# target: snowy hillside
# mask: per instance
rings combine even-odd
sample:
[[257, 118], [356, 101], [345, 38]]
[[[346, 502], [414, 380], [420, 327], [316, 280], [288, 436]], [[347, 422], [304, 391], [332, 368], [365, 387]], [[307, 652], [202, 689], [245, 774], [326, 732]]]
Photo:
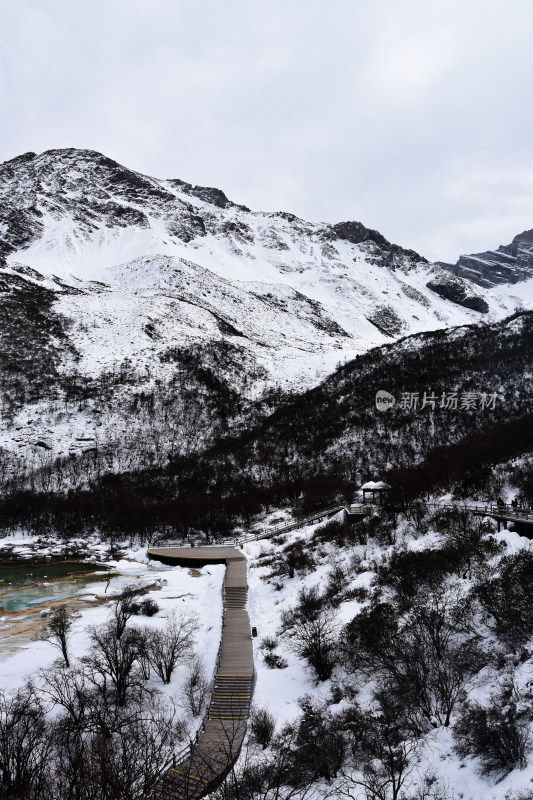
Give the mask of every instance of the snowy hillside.
[[[275, 387], [291, 391], [306, 390], [331, 373], [337, 365], [373, 347], [409, 334], [470, 323], [496, 321], [518, 309], [533, 307], [533, 294], [521, 291], [526, 284], [483, 289], [395, 244], [357, 222], [330, 224], [304, 222], [288, 212], [261, 213], [233, 203], [218, 189], [192, 186], [179, 180], [158, 180], [138, 174], [97, 153], [84, 150], [55, 150], [38, 155], [27, 153], [0, 166], [0, 312], [4, 321], [1, 335], [4, 388], [1, 405], [11, 424], [1, 432], [0, 445], [28, 460], [41, 460], [43, 448], [52, 455], [86, 449], [131, 432], [131, 408], [140, 392], [144, 397], [182, 377], [183, 349], [193, 348], [201, 362], [208, 363], [207, 349], [222, 348], [225, 358], [210, 365], [214, 380], [227, 386], [224, 391], [256, 399]], [[106, 393], [110, 402], [93, 402], [109, 377], [114, 388]]]
[[[419, 518], [401, 515], [396, 521], [379, 512], [371, 519], [349, 526], [342, 517], [277, 539], [245, 546], [249, 562], [250, 612], [260, 631], [255, 652], [258, 676], [254, 702], [272, 712], [278, 736], [287, 722], [298, 732], [291, 745], [299, 772], [334, 797], [393, 798], [398, 783], [403, 791], [397, 796], [438, 800], [500, 798], [530, 798], [533, 761], [531, 746], [531, 628], [509, 625], [504, 634], [495, 621], [499, 613], [490, 595], [514, 569], [519, 577], [509, 600], [510, 614], [518, 613], [513, 605], [524, 589], [520, 582], [532, 563], [531, 541], [513, 531], [495, 532], [495, 524], [456, 513], [429, 510]], [[236, 779], [242, 781], [251, 767], [244, 757]], [[267, 754], [274, 764], [279, 744], [274, 738]], [[392, 741], [395, 759], [385, 758]], [[379, 785], [381, 794], [363, 790]], [[319, 678], [317, 668], [326, 670]]]
[[[487, 466], [533, 449], [531, 378], [533, 312], [523, 312], [500, 323], [419, 334], [370, 351], [336, 370], [328, 379], [307, 392], [262, 404], [262, 413], [217, 381], [207, 365], [225, 354], [215, 350], [177, 352], [164, 366], [178, 369], [177, 379], [154, 385], [152, 377], [133, 373], [125, 366], [97, 382], [65, 381], [66, 404], [58, 402], [53, 413], [41, 402], [46, 438], [35, 442], [33, 417], [25, 409], [17, 414], [27, 422], [6, 427], [6, 433], [27, 457], [18, 460], [16, 480], [9, 479], [9, 465], [0, 463], [10, 501], [0, 505], [0, 519], [6, 529], [86, 535], [94, 530], [174, 538], [176, 531], [222, 539], [246, 527], [265, 509], [291, 506], [297, 516], [350, 498], [354, 484], [380, 473], [406, 497], [446, 489], [452, 479], [464, 485], [468, 497], [475, 491], [498, 497], [488, 483]], [[376, 392], [385, 388], [397, 401], [385, 414], [375, 406]], [[64, 458], [54, 463], [52, 449], [67, 441], [71, 444]], [[93, 420], [94, 428], [82, 427], [85, 419]]]
[[[326, 522], [246, 545], [249, 615], [259, 635], [253, 639], [255, 675], [252, 713], [242, 754], [214, 799], [238, 797], [236, 786], [260, 785], [263, 797], [349, 797], [393, 800], [396, 786], [411, 800], [530, 800], [533, 763], [532, 673], [533, 627], [531, 617], [533, 551], [530, 541], [513, 530], [496, 531], [495, 521], [439, 505], [413, 505], [400, 514], [376, 506], [371, 517], [353, 522], [341, 512]], [[111, 560], [103, 543], [94, 538], [75, 542], [79, 548], [89, 546], [113, 572], [110, 595], [98, 582], [77, 593], [78, 613], [68, 639], [72, 673], [57, 661], [57, 646], [14, 631], [23, 628], [24, 617], [11, 615], [3, 632], [4, 641], [14, 640], [1, 659], [5, 688], [24, 691], [26, 678], [31, 678], [47, 700], [47, 728], [36, 729], [36, 742], [55, 731], [54, 720], [64, 710], [50, 689], [55, 676], [75, 676], [85, 688], [96, 633], [113, 624], [113, 609], [121, 589], [134, 589], [157, 605], [154, 617], [132, 615], [125, 628], [145, 638], [167, 628], [174, 612], [196, 616], [195, 647], [202, 659], [208, 695], [220, 634], [222, 565], [210, 565], [199, 570], [148, 563], [144, 548], [131, 547]], [[164, 701], [167, 714], [174, 698], [183, 740], [197, 730], [203, 709], [190, 712], [188, 682], [194, 663], [181, 662], [166, 685], [155, 671], [133, 671], [127, 699], [144, 689]], [[16, 537], [2, 542], [17, 552], [62, 552], [56, 541]], [[508, 499], [521, 494], [509, 477], [526, 462], [505, 464], [503, 493]], [[252, 527], [260, 529], [288, 516], [287, 509], [278, 509]], [[118, 742], [130, 732], [120, 728], [113, 739]], [[272, 784], [283, 792], [265, 792]], [[380, 793], [364, 791], [378, 785]], [[41, 629], [46, 617], [33, 625]]]
[[[303, 293], [305, 299], [323, 304], [317, 311], [334, 318], [345, 333], [340, 347], [347, 353], [358, 352], [398, 335], [480, 319], [478, 314], [465, 309], [464, 297], [483, 297], [470, 284], [454, 280], [414, 252], [389, 243], [381, 234], [353, 221], [334, 225], [306, 222], [288, 213], [256, 213], [230, 202], [220, 190], [191, 186], [179, 180], [156, 180], [131, 171], [92, 151], [65, 150], [18, 157], [0, 167], [1, 229], [0, 251], [11, 265], [18, 261], [45, 273], [97, 278], [113, 284], [115, 277], [125, 290], [134, 286], [153, 290], [182, 288], [178, 269], [160, 285], [161, 261], [153, 256], [169, 256], [190, 261], [189, 275], [196, 269], [196, 294], [201, 297], [201, 288], [222, 279], [220, 290], [227, 288], [226, 281], [237, 281], [242, 292], [272, 295], [276, 313], [283, 307], [284, 292], [278, 285]], [[491, 296], [478, 308], [499, 315], [513, 310]], [[107, 269], [134, 262], [132, 282], [123, 270]], [[447, 281], [456, 287], [455, 292], [438, 291], [440, 284]], [[330, 350], [339, 349], [339, 340], [331, 341]], [[331, 369], [331, 360], [322, 369]], [[311, 378], [303, 374], [303, 384]]]

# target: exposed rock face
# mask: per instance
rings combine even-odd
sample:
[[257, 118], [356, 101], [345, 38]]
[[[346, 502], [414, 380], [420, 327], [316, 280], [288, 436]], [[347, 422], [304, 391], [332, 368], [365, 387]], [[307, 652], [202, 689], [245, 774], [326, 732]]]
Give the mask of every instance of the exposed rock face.
[[211, 187], [194, 186], [186, 182], [179, 179], [172, 179], [167, 182], [184, 193], [223, 209], [230, 207], [238, 208], [243, 211], [250, 211], [245, 205], [238, 205], [229, 200], [223, 191], [219, 189]]
[[414, 251], [406, 249], [391, 243], [378, 231], [366, 228], [361, 222], [347, 221], [328, 226], [324, 229], [323, 236], [326, 240], [337, 240], [346, 241], [358, 245], [363, 244], [367, 245], [370, 260], [374, 263], [394, 269], [409, 266], [415, 266], [420, 263], [427, 263], [427, 260]]
[[392, 307], [388, 306], [381, 306], [367, 319], [385, 335], [392, 338], [399, 336], [404, 328], [404, 323]]
[[442, 297], [454, 303], [481, 313], [486, 313], [490, 310], [488, 304], [483, 298], [473, 295], [468, 295], [464, 285], [457, 281], [449, 280], [433, 280], [426, 283], [427, 287]]
[[[371, 347], [408, 334], [478, 321], [489, 305], [471, 283], [430, 264], [418, 254], [388, 241], [381, 233], [353, 220], [332, 224], [308, 222], [289, 212], [255, 212], [231, 201], [221, 189], [193, 185], [179, 179], [161, 180], [140, 174], [95, 151], [68, 149], [24, 154], [0, 166], [0, 278], [8, 285], [19, 285], [22, 277], [29, 285], [20, 292], [40, 297], [39, 286], [49, 290], [49, 307], [71, 321], [64, 333], [78, 355], [76, 368], [86, 375], [113, 367], [114, 360], [126, 358], [149, 370], [169, 348], [192, 342], [229, 342], [258, 364], [271, 381], [297, 388], [308, 386], [330, 372], [341, 359], [349, 359]], [[498, 306], [498, 300], [490, 299], [490, 309], [498, 318], [514, 311], [515, 305]], [[66, 371], [73, 351], [65, 346], [57, 355]], [[528, 232], [515, 247], [533, 249], [533, 234]]]
[[533, 277], [533, 230], [529, 230], [515, 236], [511, 244], [501, 246], [495, 251], [486, 251], [481, 253], [461, 256], [455, 265], [441, 263], [440, 265], [458, 277], [465, 278], [486, 288], [505, 283], [515, 284]]
[[48, 151], [40, 155], [28, 153], [0, 165], [0, 254], [5, 256], [23, 249], [41, 237], [46, 223], [72, 220], [72, 234], [80, 238], [89, 237], [103, 227], [110, 228], [149, 228], [148, 211], [160, 216], [169, 209], [169, 224], [178, 213], [179, 225], [175, 227], [174, 234], [186, 242], [203, 232], [192, 207], [181, 201], [160, 182], [125, 168], [116, 162], [94, 151], [69, 149]]

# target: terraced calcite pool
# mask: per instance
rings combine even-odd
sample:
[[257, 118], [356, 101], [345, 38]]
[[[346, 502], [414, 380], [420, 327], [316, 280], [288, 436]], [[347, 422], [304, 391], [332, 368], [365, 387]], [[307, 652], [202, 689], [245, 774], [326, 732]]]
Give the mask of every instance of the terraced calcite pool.
[[66, 561], [36, 561], [29, 560], [11, 561], [0, 565], [0, 611], [14, 612], [49, 604], [70, 597], [90, 582], [103, 579], [108, 572], [101, 566], [84, 562]]

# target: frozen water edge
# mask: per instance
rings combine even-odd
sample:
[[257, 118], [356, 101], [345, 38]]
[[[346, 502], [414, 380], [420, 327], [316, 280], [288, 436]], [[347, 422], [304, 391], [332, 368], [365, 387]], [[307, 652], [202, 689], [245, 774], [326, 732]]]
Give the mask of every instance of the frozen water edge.
[[[188, 568], [171, 567], [147, 560], [145, 548], [128, 549], [124, 558], [118, 561], [107, 560], [102, 562], [119, 574], [111, 580], [106, 592], [106, 582], [90, 585], [89, 594], [99, 605], [82, 609], [80, 618], [74, 624], [70, 641], [70, 651], [75, 661], [88, 652], [90, 645], [88, 627], [105, 622], [109, 615], [109, 608], [104, 596], [119, 592], [129, 585], [143, 586], [159, 583], [160, 588], [150, 590], [147, 595], [159, 605], [160, 610], [155, 617], [134, 616], [128, 624], [152, 627], [163, 627], [168, 614], [174, 610], [194, 613], [198, 620], [196, 632], [196, 651], [205, 664], [207, 678], [213, 676], [222, 628], [222, 588], [225, 570], [225, 565], [210, 565], [197, 571], [198, 575], [193, 576]], [[58, 658], [59, 652], [52, 644], [33, 639], [17, 646], [15, 653], [0, 656], [0, 686], [4, 689], [16, 689], [26, 680], [37, 676], [39, 670], [47, 668]], [[149, 680], [150, 685], [168, 694], [175, 702], [180, 716], [186, 719], [191, 733], [195, 731], [200, 719], [194, 719], [182, 705], [182, 689], [188, 670], [187, 665], [178, 665], [168, 686], [164, 686], [155, 674]], [[20, 554], [28, 552], [31, 541], [24, 537], [16, 547]], [[0, 540], [0, 551], [7, 542], [14, 544], [16, 539]], [[87, 589], [81, 589], [73, 598], [87, 593]], [[0, 636], [12, 628], [0, 630]]]

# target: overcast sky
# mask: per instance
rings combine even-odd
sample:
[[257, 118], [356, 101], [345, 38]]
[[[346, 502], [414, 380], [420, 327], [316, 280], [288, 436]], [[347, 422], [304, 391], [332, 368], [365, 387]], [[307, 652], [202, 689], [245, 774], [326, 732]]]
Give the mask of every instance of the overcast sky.
[[26, 151], [78, 146], [98, 150], [140, 172], [222, 188], [230, 198], [258, 210], [288, 210], [313, 221], [358, 220], [432, 259], [455, 260], [459, 254], [494, 247], [533, 225], [533, 126], [532, 79], [533, 3], [529, 0], [213, 0], [0, 0], [0, 162]]

